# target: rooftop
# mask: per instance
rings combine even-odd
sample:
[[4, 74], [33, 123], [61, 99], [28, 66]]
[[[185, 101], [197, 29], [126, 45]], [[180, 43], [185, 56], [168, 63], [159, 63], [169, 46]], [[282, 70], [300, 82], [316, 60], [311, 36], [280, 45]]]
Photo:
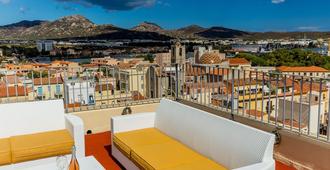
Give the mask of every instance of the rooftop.
[[244, 58], [230, 58], [226, 60], [229, 61], [229, 65], [232, 66], [243, 65], [247, 65], [251, 64], [249, 61]]
[[276, 68], [276, 69], [281, 72], [328, 72], [330, 71], [321, 67], [315, 66], [311, 66], [301, 67], [303, 66], [297, 67], [281, 66], [279, 67]]

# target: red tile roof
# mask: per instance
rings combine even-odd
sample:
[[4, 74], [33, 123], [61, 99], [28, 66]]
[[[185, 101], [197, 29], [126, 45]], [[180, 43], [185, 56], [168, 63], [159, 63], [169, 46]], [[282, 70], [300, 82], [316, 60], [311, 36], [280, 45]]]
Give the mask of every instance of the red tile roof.
[[205, 67], [200, 67], [188, 65], [186, 67], [186, 76], [199, 76], [204, 75], [206, 74], [205, 69]]
[[293, 67], [283, 66], [279, 66], [281, 67], [277, 67], [276, 69], [281, 72], [328, 72], [330, 71], [321, 67], [315, 66], [299, 67]]
[[260, 110], [246, 110], [246, 112], [245, 113], [251, 116], [261, 117], [269, 114], [267, 114], [267, 113], [259, 111]]
[[34, 78], [33, 83], [34, 81], [34, 85], [46, 85], [51, 84], [49, 85], [56, 84], [63, 84], [63, 82], [62, 78], [58, 77], [59, 78], [53, 77], [50, 78], [46, 77], [44, 78]]
[[216, 75], [214, 76], [223, 75], [228, 75], [228, 69], [220, 69], [222, 68], [218, 69], [216, 68], [212, 70], [211, 68], [210, 75]]
[[247, 59], [243, 58], [230, 58], [226, 60], [229, 61], [229, 65], [231, 66], [244, 65], [249, 65], [250, 63]]
[[[0, 98], [3, 98], [9, 96], [7, 97], [15, 97], [16, 95], [16, 87], [14, 86], [9, 86], [8, 89], [8, 96], [7, 94], [7, 87], [3, 86], [0, 86]], [[27, 97], [28, 93], [32, 90], [28, 88], [23, 86], [17, 86], [17, 96], [24, 96], [26, 95]]]

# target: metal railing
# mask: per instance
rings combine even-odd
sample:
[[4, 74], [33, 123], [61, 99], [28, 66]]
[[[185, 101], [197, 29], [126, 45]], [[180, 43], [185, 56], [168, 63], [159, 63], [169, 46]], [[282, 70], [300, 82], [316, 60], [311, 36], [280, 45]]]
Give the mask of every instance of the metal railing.
[[320, 77], [313, 77], [295, 74], [286, 74], [275, 72], [268, 72], [258, 71], [250, 69], [222, 67], [216, 65], [212, 66], [208, 65], [186, 65], [179, 68], [185, 72], [185, 83], [179, 87], [182, 91], [177, 96], [181, 99], [230, 113], [233, 120], [235, 116], [242, 116], [247, 118], [294, 132], [324, 141], [330, 142], [330, 125], [329, 121], [330, 117], [329, 111], [330, 107], [329, 99], [330, 95], [329, 79], [321, 74]]
[[170, 66], [166, 67], [160, 67], [153, 65], [144, 66], [144, 64], [133, 68], [121, 68], [106, 66], [102, 66], [94, 68], [83, 68], [79, 67], [66, 69], [56, 69], [40, 68], [33, 70], [10, 70], [0, 75], [0, 103], [10, 103], [30, 101], [35, 101], [63, 99], [66, 112], [74, 112], [99, 109], [151, 103], [158, 102], [163, 97], [174, 98], [175, 94], [175, 81], [173, 80], [175, 73], [175, 68]]
[[0, 75], [0, 103], [61, 99], [64, 100], [66, 112], [73, 112], [144, 104], [158, 102], [162, 98], [180, 99], [213, 108], [231, 115], [233, 120], [237, 116], [241, 116], [270, 125], [285, 129], [320, 140], [330, 142], [330, 101], [329, 79], [323, 76], [313, 77], [302, 75], [285, 74], [274, 72], [266, 72], [243, 68], [232, 68], [215, 65], [192, 65], [188, 64], [182, 65], [175, 64], [162, 66], [152, 65], [140, 65], [135, 67], [121, 68], [106, 66], [102, 66], [95, 68], [88, 68], [50, 69], [40, 68], [33, 70], [12, 70]]

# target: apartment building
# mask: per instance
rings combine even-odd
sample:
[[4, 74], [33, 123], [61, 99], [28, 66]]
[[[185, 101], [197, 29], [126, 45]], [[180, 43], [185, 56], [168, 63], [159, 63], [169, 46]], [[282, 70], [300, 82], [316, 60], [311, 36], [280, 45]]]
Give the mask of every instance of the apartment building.
[[330, 74], [330, 71], [321, 67], [315, 66], [309, 66], [295, 67], [283, 66], [279, 66], [281, 67], [277, 67], [276, 70], [277, 72], [290, 75], [297, 75], [297, 78], [299, 78], [299, 76], [307, 76], [323, 78], [328, 78]]
[[113, 66], [117, 65], [119, 61], [116, 59], [109, 57], [105, 57], [103, 58], [92, 58], [91, 60], [91, 64], [101, 65], [108, 66]]

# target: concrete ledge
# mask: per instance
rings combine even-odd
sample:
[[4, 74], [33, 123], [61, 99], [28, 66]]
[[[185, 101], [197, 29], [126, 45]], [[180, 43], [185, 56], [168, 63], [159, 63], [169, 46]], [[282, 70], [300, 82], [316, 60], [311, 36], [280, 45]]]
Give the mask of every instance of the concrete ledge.
[[[85, 128], [85, 132], [86, 134], [87, 130], [92, 130], [93, 133], [97, 133], [101, 132], [110, 131], [111, 123], [110, 121], [111, 117], [121, 115], [122, 112], [125, 107], [118, 107], [116, 108], [110, 108], [98, 110], [94, 110], [78, 112], [70, 113], [79, 117], [84, 121]], [[150, 104], [146, 104], [142, 105], [130, 106], [132, 110], [132, 114], [140, 113], [145, 112], [154, 112], [158, 106], [160, 104], [158, 103], [154, 103]]]

